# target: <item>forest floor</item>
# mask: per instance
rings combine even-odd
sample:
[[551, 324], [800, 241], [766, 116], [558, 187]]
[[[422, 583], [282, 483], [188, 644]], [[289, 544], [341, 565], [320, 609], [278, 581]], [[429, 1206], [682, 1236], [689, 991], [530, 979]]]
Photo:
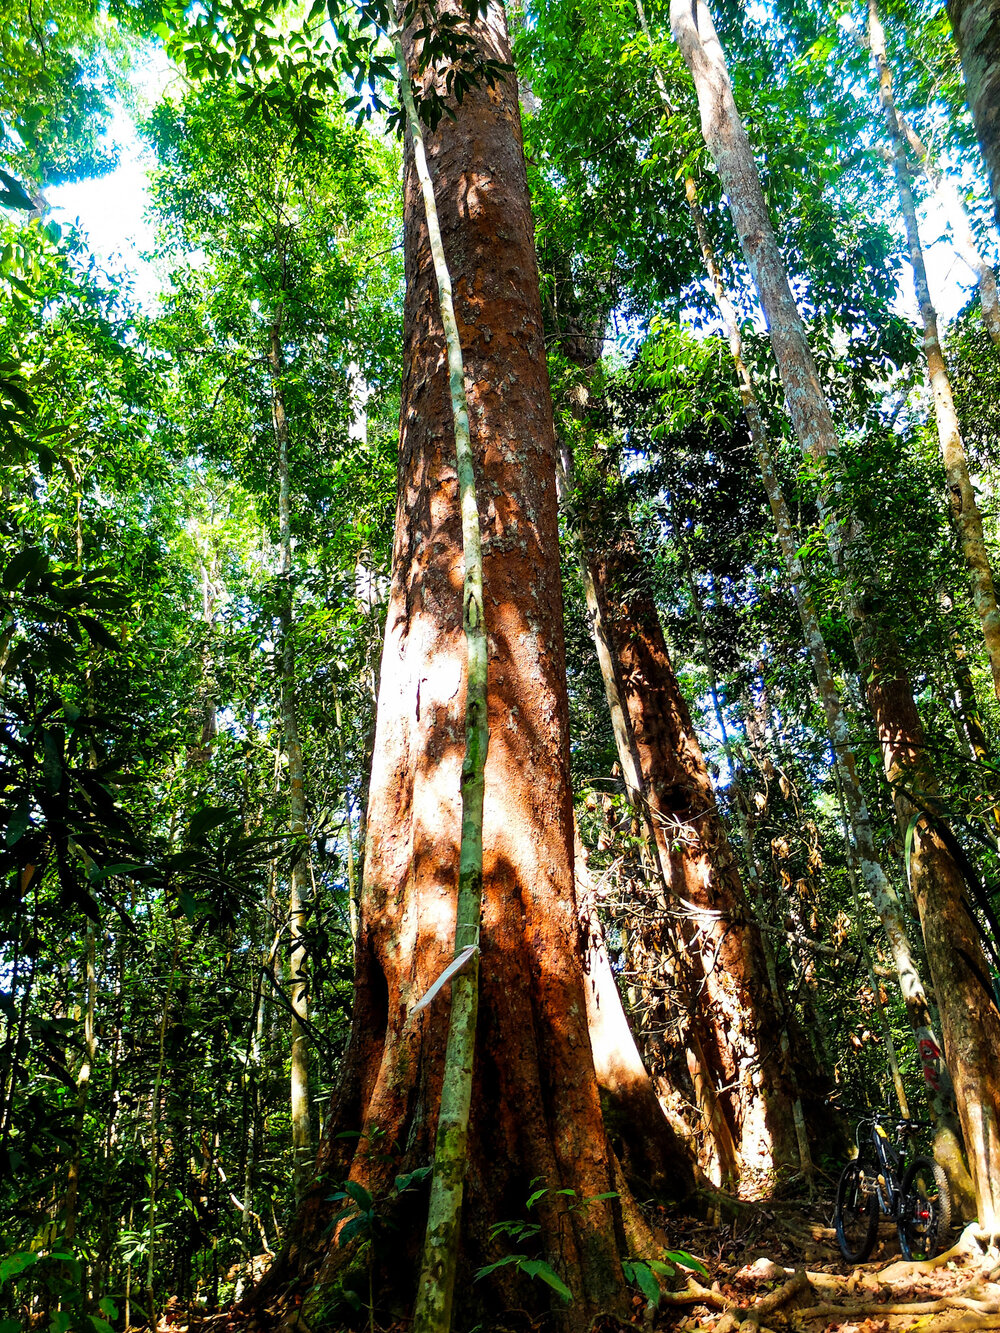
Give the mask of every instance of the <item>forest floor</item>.
[[975, 1238], [974, 1229], [953, 1230], [942, 1253], [930, 1261], [908, 1262], [901, 1260], [895, 1226], [883, 1221], [871, 1262], [856, 1266], [844, 1264], [832, 1229], [832, 1196], [809, 1201], [770, 1201], [747, 1205], [730, 1221], [659, 1217], [672, 1249], [682, 1249], [701, 1260], [709, 1274], [691, 1274], [685, 1289], [666, 1297], [655, 1315], [636, 1297], [633, 1324], [680, 1333], [881, 1333], [970, 1333], [974, 1330], [1000, 1330], [1000, 1252]]
[[[952, 1231], [942, 1252], [927, 1262], [902, 1261], [894, 1226], [883, 1220], [871, 1262], [851, 1267], [842, 1261], [831, 1222], [833, 1185], [813, 1200], [776, 1200], [724, 1205], [729, 1217], [680, 1216], [658, 1206], [649, 1220], [664, 1248], [685, 1251], [701, 1263], [706, 1271], [688, 1273], [686, 1286], [664, 1296], [656, 1312], [640, 1295], [633, 1298], [632, 1327], [656, 1333], [918, 1333], [973, 1333], [979, 1330], [1000, 1330], [1000, 1250], [977, 1238], [974, 1227]], [[215, 1315], [200, 1317], [173, 1298], [158, 1321], [156, 1333], [256, 1333], [262, 1327], [312, 1333], [299, 1313], [286, 1309], [261, 1323], [238, 1303]], [[533, 1321], [522, 1312], [508, 1312], [482, 1333], [545, 1333], [548, 1320]], [[623, 1333], [619, 1319], [599, 1319], [593, 1329], [579, 1333]], [[377, 1333], [406, 1333], [406, 1324], [376, 1324]]]

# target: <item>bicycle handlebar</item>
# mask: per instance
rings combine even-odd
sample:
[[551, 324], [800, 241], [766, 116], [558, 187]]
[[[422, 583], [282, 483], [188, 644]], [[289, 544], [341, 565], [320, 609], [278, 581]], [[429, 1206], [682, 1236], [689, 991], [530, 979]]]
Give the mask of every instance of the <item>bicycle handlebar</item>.
[[891, 1125], [897, 1133], [911, 1133], [920, 1130], [933, 1128], [933, 1122], [898, 1116], [893, 1116], [883, 1112], [877, 1112], [858, 1121], [858, 1128], [867, 1125]]

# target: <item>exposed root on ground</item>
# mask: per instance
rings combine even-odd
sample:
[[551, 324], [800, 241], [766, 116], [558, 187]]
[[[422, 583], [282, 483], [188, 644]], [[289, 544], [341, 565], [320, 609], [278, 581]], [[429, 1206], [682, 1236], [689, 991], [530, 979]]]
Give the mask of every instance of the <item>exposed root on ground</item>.
[[908, 1333], [915, 1324], [921, 1333], [963, 1333], [967, 1330], [1000, 1330], [1000, 1255], [974, 1225], [967, 1226], [954, 1245], [930, 1261], [893, 1261], [894, 1238], [886, 1226], [877, 1248], [882, 1260], [852, 1268], [842, 1263], [823, 1215], [807, 1204], [770, 1203], [758, 1205], [757, 1216], [745, 1211], [721, 1237], [692, 1219], [682, 1234], [668, 1224], [672, 1245], [699, 1254], [709, 1264], [709, 1279], [689, 1277], [682, 1289], [667, 1294], [654, 1321], [647, 1310], [643, 1323], [678, 1333]]
[[[952, 1246], [930, 1261], [900, 1261], [894, 1229], [882, 1227], [873, 1262], [853, 1267], [842, 1264], [829, 1223], [830, 1203], [770, 1200], [717, 1211], [727, 1222], [705, 1222], [704, 1215], [680, 1216], [658, 1206], [631, 1213], [625, 1218], [627, 1241], [633, 1256], [651, 1258], [666, 1249], [685, 1251], [703, 1263], [707, 1272], [687, 1272], [678, 1290], [664, 1292], [656, 1310], [640, 1294], [633, 1295], [631, 1326], [659, 1333], [912, 1333], [1000, 1333], [1000, 1257], [995, 1238], [982, 1235], [974, 1224], [967, 1226]], [[200, 1315], [172, 1301], [157, 1324], [157, 1333], [254, 1333], [254, 1317], [237, 1303], [213, 1316]], [[482, 1325], [483, 1333], [547, 1333], [548, 1320], [521, 1312], [497, 1311], [495, 1319]], [[305, 1313], [293, 1294], [274, 1310], [276, 1327], [307, 1333]], [[408, 1319], [375, 1325], [379, 1333], [408, 1333]], [[593, 1333], [616, 1333], [623, 1326], [617, 1318], [598, 1320]], [[343, 1333], [327, 1321], [322, 1333]]]

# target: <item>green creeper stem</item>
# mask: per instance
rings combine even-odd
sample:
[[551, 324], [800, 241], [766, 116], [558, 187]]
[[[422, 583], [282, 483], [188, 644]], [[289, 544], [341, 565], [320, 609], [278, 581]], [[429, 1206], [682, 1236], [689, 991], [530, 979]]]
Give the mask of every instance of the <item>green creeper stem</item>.
[[[467, 651], [465, 750], [461, 781], [462, 815], [455, 939], [455, 954], [478, 944], [483, 882], [483, 819], [484, 775], [489, 739], [487, 708], [487, 643], [483, 612], [483, 578], [479, 519], [462, 354], [454, 308], [451, 279], [444, 252], [433, 187], [400, 33], [393, 35], [407, 124], [412, 140], [415, 168], [422, 192], [446, 342], [461, 513], [464, 564], [463, 621]], [[479, 988], [479, 951], [451, 982], [451, 1008], [425, 1244], [412, 1333], [446, 1333], [450, 1328], [465, 1172]]]

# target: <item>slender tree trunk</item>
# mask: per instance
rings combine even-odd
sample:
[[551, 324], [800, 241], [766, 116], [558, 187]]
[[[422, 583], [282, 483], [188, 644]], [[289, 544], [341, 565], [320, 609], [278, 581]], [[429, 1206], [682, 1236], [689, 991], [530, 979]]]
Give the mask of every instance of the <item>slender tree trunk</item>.
[[[76, 1122], [64, 1204], [64, 1236], [71, 1244], [75, 1240], [78, 1221], [79, 1188], [82, 1165], [86, 1111], [96, 1051], [95, 1026], [96, 986], [96, 965], [95, 922], [88, 917], [85, 929], [84, 958], [84, 1052], [77, 1078]], [[84, 534], [82, 509], [83, 479], [80, 469], [67, 464], [75, 489], [76, 570], [82, 574], [84, 553]], [[94, 714], [94, 669], [92, 647], [86, 658], [85, 679], [86, 710], [89, 717]], [[88, 767], [95, 768], [97, 761], [91, 739], [88, 756]], [[79, 848], [78, 853], [89, 864], [91, 859]]]
[[77, 1096], [76, 1125], [72, 1158], [70, 1162], [64, 1208], [64, 1236], [69, 1243], [75, 1240], [78, 1218], [78, 1205], [86, 1109], [96, 1050], [95, 1027], [96, 981], [95, 924], [88, 918], [85, 934], [84, 967], [85, 989], [84, 1012], [84, 1052], [77, 1078]]
[[[792, 1111], [798, 1150], [799, 1168], [806, 1180], [811, 1182], [814, 1172], [799, 1080], [793, 1057], [791, 1035], [789, 1028], [787, 1000], [779, 981], [774, 953], [766, 934], [761, 930], [760, 939], [772, 1001], [780, 1024], [780, 1046], [787, 1076], [793, 1089]], [[736, 775], [724, 712], [721, 704], [717, 677], [709, 645], [701, 599], [682, 538], [681, 552], [697, 625], [702, 661], [707, 670], [713, 707], [723, 744], [723, 749], [731, 784], [735, 790]], [[746, 862], [750, 879], [757, 893], [757, 903], [748, 899], [748, 906], [759, 926], [759, 914], [763, 905], [763, 883], [755, 857], [750, 829], [742, 803], [737, 799], [734, 803], [741, 836], [746, 852]]]
[[997, 218], [1000, 223], [1000, 0], [947, 0], [946, 7], [960, 56], [969, 106], [986, 165]]
[[1000, 297], [995, 272], [983, 255], [976, 241], [967, 210], [950, 175], [935, 162], [929, 149], [913, 128], [906, 117], [898, 114], [899, 125], [922, 167], [924, 174], [947, 218], [956, 252], [976, 276], [983, 322], [989, 336], [995, 345], [1000, 346]]
[[167, 990], [163, 1002], [159, 1032], [158, 1053], [150, 1106], [150, 1157], [147, 1250], [147, 1280], [146, 1293], [151, 1324], [156, 1323], [155, 1271], [156, 1241], [156, 1210], [159, 1164], [160, 1138], [159, 1132], [161, 1095], [165, 1065], [165, 1047], [170, 1008], [177, 977], [177, 966], [180, 944], [180, 935], [175, 922], [174, 939]]
[[[869, 702], [881, 739], [885, 774], [893, 789], [897, 816], [904, 834], [912, 818], [899, 783], [907, 770], [926, 769], [927, 762], [911, 690], [888, 632], [873, 625], [874, 596], [851, 587], [850, 557], [829, 508], [836, 491], [830, 468], [837, 455], [838, 441], [763, 198], [756, 165], [734, 101], [725, 61], [710, 14], [701, 0], [671, 0], [671, 26], [695, 82], [706, 143], [714, 157], [765, 314], [792, 421], [801, 445], [824, 477], [824, 524], [832, 555], [848, 585], [850, 613]], [[941, 1011], [944, 1040], [975, 1183], [980, 1219], [997, 1217], [996, 1185], [981, 1171], [984, 1161], [995, 1160], [996, 1106], [1000, 1090], [994, 1063], [976, 1058], [985, 1049], [1000, 1049], [1000, 1020], [989, 1005], [984, 1006], [976, 972], [983, 970], [982, 950], [975, 939], [965, 961], [958, 956], [968, 934], [959, 871], [939, 836], [928, 829], [916, 835], [912, 877], [930, 966]], [[947, 1152], [939, 1137], [936, 1150], [943, 1153], [956, 1195], [961, 1193], [962, 1174], [956, 1143]], [[859, 536], [855, 525], [850, 534], [855, 544]]]
[[792, 1107], [793, 1098], [780, 1053], [780, 1022], [771, 1000], [759, 933], [747, 903], [699, 742], [670, 661], [655, 605], [643, 586], [642, 562], [628, 518], [622, 483], [616, 471], [599, 481], [601, 512], [582, 522], [582, 540], [599, 600], [604, 609], [625, 708], [639, 762], [643, 796], [659, 864], [674, 905], [687, 911], [680, 944], [693, 995], [702, 992], [691, 1018], [699, 1028], [705, 1078], [729, 1091], [720, 1095], [744, 1170], [757, 1171], [799, 1160]]
[[[864, 960], [874, 998], [887, 1061], [901, 1115], [906, 1119], [911, 1118], [907, 1096], [899, 1068], [895, 1045], [890, 1025], [881, 996], [874, 963], [865, 930], [858, 890], [856, 857], [850, 856], [848, 860], [848, 874], [853, 900], [855, 933], [861, 954]], [[837, 787], [837, 793], [845, 842], [850, 846], [852, 835], [850, 819], [844, 795], [844, 785], [835, 750], [833, 754]]]
[[973, 600], [978, 613], [992, 671], [995, 692], [1000, 699], [1000, 614], [980, 511], [968, 469], [968, 463], [939, 336], [936, 311], [931, 300], [908, 168], [904, 137], [896, 111], [891, 70], [888, 63], [884, 33], [875, 0], [868, 0], [870, 46], [878, 75], [880, 96], [893, 155], [894, 170], [924, 334], [923, 344], [934, 402], [938, 439], [944, 466], [951, 514], [972, 582]]
[[288, 779], [288, 815], [292, 862], [289, 874], [290, 959], [289, 969], [291, 1016], [291, 1114], [295, 1197], [301, 1199], [311, 1168], [312, 1133], [310, 1121], [308, 1027], [308, 957], [304, 938], [308, 898], [308, 878], [305, 852], [306, 810], [304, 767], [295, 700], [294, 587], [292, 561], [289, 432], [281, 380], [284, 364], [281, 336], [282, 314], [280, 308], [270, 330], [269, 365], [271, 377], [273, 426], [278, 452], [278, 501], [281, 596], [279, 615], [281, 666], [281, 711]]
[[[515, 82], [504, 75], [491, 90], [477, 86], [426, 138], [426, 153], [455, 294], [482, 524], [484, 610], [489, 656], [489, 751], [485, 774], [478, 1042], [473, 1075], [455, 1319], [470, 1322], [499, 1308], [547, 1309], [549, 1292], [508, 1265], [478, 1284], [471, 1273], [504, 1253], [489, 1231], [495, 1222], [521, 1216], [534, 1178], [549, 1190], [535, 1207], [541, 1252], [574, 1293], [569, 1313], [553, 1312], [558, 1326], [585, 1327], [597, 1311], [625, 1309], [620, 1255], [626, 1201], [606, 1197], [620, 1182], [604, 1131], [586, 1023], [582, 939], [575, 906], [572, 811], [551, 406]], [[421, 192], [407, 139], [404, 195], [406, 290], [398, 507], [371, 787], [351, 1043], [319, 1163], [326, 1181], [351, 1177], [384, 1198], [397, 1171], [429, 1162], [444, 1073], [448, 1020], [447, 992], [411, 1012], [454, 956], [466, 706], [461, 523], [445, 343]], [[398, 1197], [393, 1246], [374, 1252], [376, 1299], [381, 1310], [408, 1313], [415, 1289], [425, 1196], [415, 1188]], [[305, 1276], [318, 1249], [322, 1291], [350, 1256], [325, 1231], [331, 1210], [325, 1185], [312, 1194], [297, 1223], [293, 1250]], [[470, 29], [486, 55], [508, 62], [510, 51], [503, 9], [493, 5]], [[286, 1263], [259, 1292], [258, 1300], [289, 1274]], [[559, 1188], [593, 1201], [580, 1209]], [[360, 1141], [336, 1137], [344, 1131], [360, 1130]]]
[[[645, 853], [650, 873], [661, 887], [657, 894], [664, 907], [668, 878], [661, 863], [657, 837], [631, 723], [623, 699], [623, 693], [604, 610], [578, 530], [572, 538], [577, 551], [589, 622], [598, 658], [627, 796], [646, 827]], [[740, 1172], [740, 1161], [729, 1124], [719, 1106], [713, 1079], [698, 1042], [699, 1057], [693, 1057], [695, 1078], [689, 1061], [693, 1096], [700, 1109], [704, 1134], [702, 1156], [708, 1166], [714, 1156], [719, 1183], [737, 1183]], [[566, 503], [576, 487], [572, 451], [561, 446], [557, 475], [561, 502]], [[646, 925], [641, 932], [645, 938], [631, 941], [646, 956], [661, 954], [663, 941], [652, 939], [654, 931]], [[689, 978], [680, 988], [688, 996], [698, 992], [698, 980]], [[666, 949], [681, 971], [681, 965], [672, 936]], [[661, 1042], [647, 1033], [645, 1039], [648, 1054], [653, 1042]], [[602, 1066], [594, 1047], [600, 1082]], [[598, 1046], [605, 1041], [603, 1032], [598, 1039]], [[600, 961], [594, 963], [600, 976]]]
[[853, 874], [856, 869], [887, 935], [907, 1013], [922, 1060], [934, 1119], [942, 1128], [941, 1151], [952, 1158], [957, 1128], [948, 1077], [937, 1055], [941, 1047], [932, 1027], [930, 1010], [906, 929], [902, 904], [882, 868], [850, 738], [850, 730], [841, 695], [832, 670], [820, 622], [809, 591], [808, 578], [799, 553], [801, 545], [776, 472], [768, 438], [748, 367], [744, 361], [739, 323], [717, 263], [693, 181], [688, 178], [687, 197], [706, 266], [726, 329], [738, 378], [743, 406], [813, 669], [837, 765], [850, 833], [848, 844]]

